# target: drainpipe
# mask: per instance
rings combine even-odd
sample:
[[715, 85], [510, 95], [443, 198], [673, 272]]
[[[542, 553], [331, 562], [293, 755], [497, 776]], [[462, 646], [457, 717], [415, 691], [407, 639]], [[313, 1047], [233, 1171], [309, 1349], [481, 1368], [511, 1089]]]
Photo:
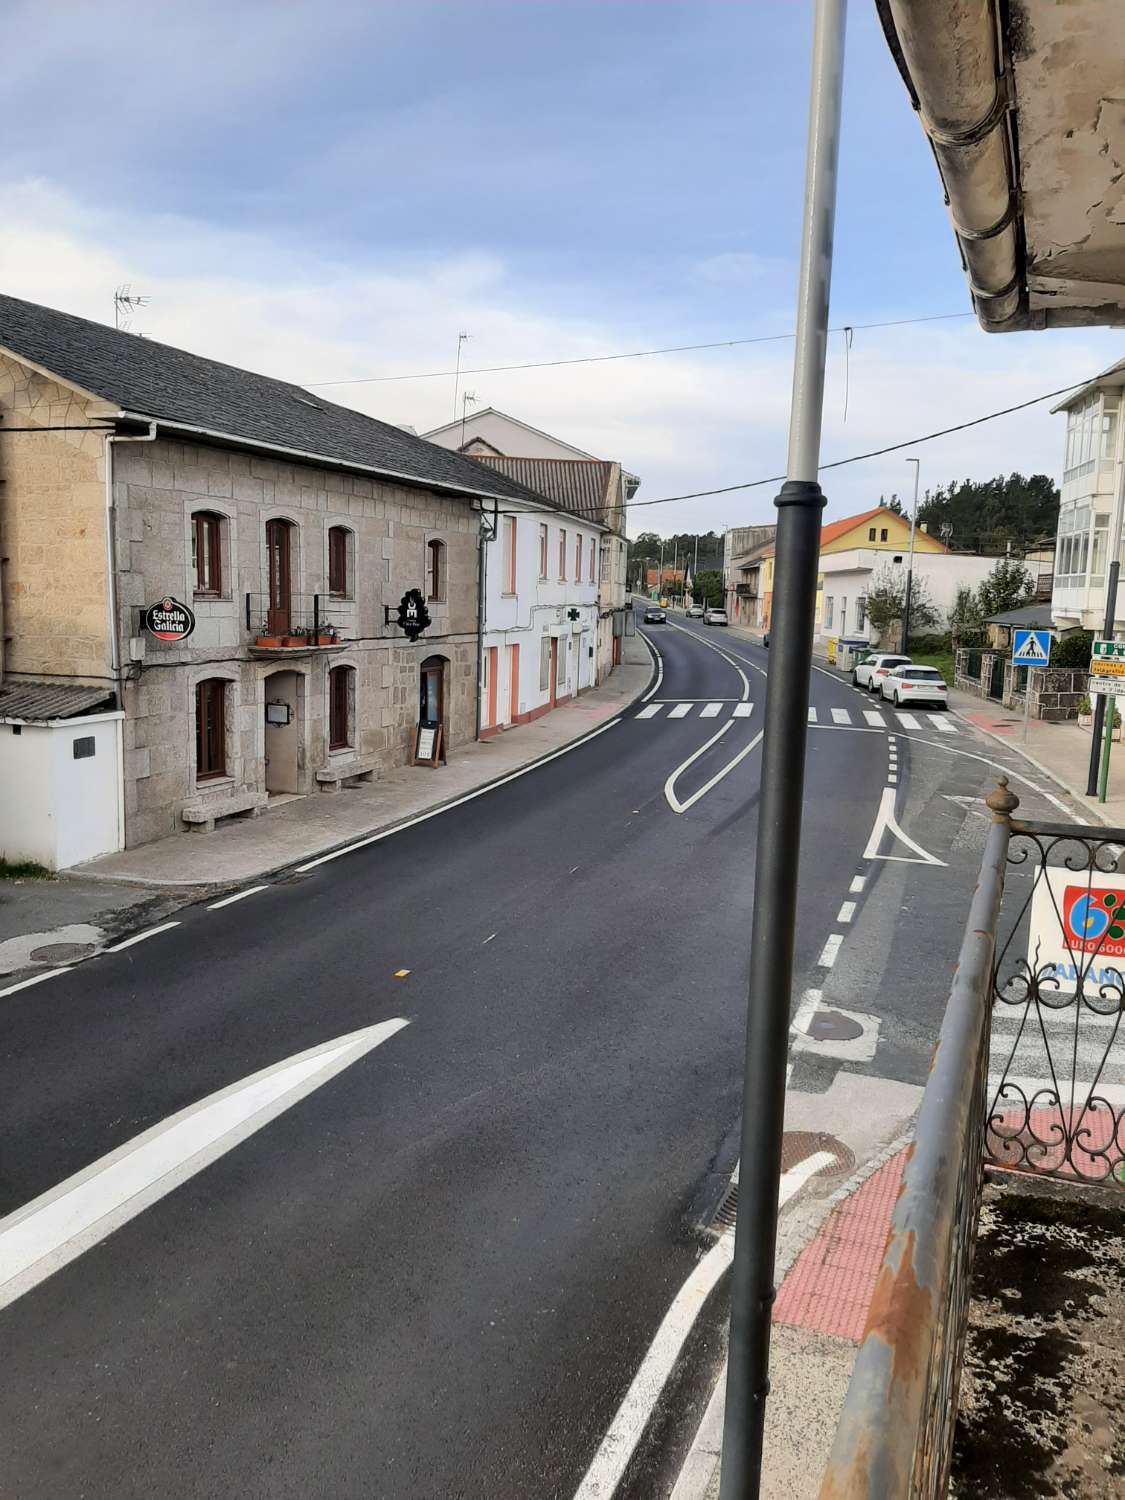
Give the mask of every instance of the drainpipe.
[[[107, 432], [105, 443], [104, 467], [105, 477], [105, 509], [108, 622], [109, 626], [110, 672], [119, 707], [123, 712], [125, 707], [122, 693], [117, 580], [117, 555], [115, 529], [115, 509], [113, 483], [113, 444], [125, 442], [154, 442], [157, 435], [156, 422], [150, 421], [145, 435], [122, 435]], [[125, 848], [124, 739], [124, 718], [116, 720], [116, 746], [120, 789], [117, 812], [117, 840], [119, 849]]]
[[498, 504], [494, 503], [494, 515], [490, 524], [486, 518], [483, 506], [479, 509], [480, 527], [478, 542], [478, 597], [477, 630], [478, 640], [476, 690], [475, 740], [480, 741], [482, 726], [482, 703], [483, 677], [486, 585], [487, 573], [487, 543], [495, 535], [498, 522]]

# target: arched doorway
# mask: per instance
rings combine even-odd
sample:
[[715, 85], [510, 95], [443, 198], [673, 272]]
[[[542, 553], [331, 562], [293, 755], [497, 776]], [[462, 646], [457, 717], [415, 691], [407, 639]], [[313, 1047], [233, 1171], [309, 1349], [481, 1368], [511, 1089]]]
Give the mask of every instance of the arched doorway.
[[420, 667], [419, 698], [419, 720], [424, 724], [439, 724], [445, 727], [445, 678], [446, 658], [439, 656], [430, 656], [423, 660]]
[[265, 790], [273, 796], [301, 794], [303, 696], [304, 678], [294, 670], [280, 670], [269, 675], [264, 681], [265, 753]]

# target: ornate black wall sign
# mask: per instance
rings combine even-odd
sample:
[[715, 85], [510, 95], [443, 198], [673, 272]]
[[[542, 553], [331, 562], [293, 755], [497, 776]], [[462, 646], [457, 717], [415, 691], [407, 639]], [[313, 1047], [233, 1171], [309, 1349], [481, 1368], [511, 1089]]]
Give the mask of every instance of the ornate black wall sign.
[[[432, 623], [423, 595], [419, 589], [410, 589], [403, 596], [398, 606], [396, 623], [411, 641], [415, 641]], [[389, 620], [390, 610], [387, 614]]]

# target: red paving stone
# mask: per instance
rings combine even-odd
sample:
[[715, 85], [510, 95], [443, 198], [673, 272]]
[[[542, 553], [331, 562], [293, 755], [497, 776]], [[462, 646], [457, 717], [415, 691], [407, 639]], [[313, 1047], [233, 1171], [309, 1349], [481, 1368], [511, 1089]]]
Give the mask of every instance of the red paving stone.
[[905, 1160], [906, 1150], [899, 1152], [873, 1174], [856, 1192], [835, 1208], [811, 1244], [802, 1253], [784, 1281], [775, 1304], [774, 1319], [778, 1323], [842, 1337], [857, 1343], [862, 1339], [868, 1308], [879, 1270]]

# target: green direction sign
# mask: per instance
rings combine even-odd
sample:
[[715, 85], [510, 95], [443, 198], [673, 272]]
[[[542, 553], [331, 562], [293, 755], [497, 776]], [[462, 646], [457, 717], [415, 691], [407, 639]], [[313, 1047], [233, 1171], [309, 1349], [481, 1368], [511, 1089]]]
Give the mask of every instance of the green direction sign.
[[1105, 659], [1120, 659], [1125, 660], [1125, 641], [1118, 641], [1103, 639], [1096, 639], [1093, 643], [1093, 657]]

